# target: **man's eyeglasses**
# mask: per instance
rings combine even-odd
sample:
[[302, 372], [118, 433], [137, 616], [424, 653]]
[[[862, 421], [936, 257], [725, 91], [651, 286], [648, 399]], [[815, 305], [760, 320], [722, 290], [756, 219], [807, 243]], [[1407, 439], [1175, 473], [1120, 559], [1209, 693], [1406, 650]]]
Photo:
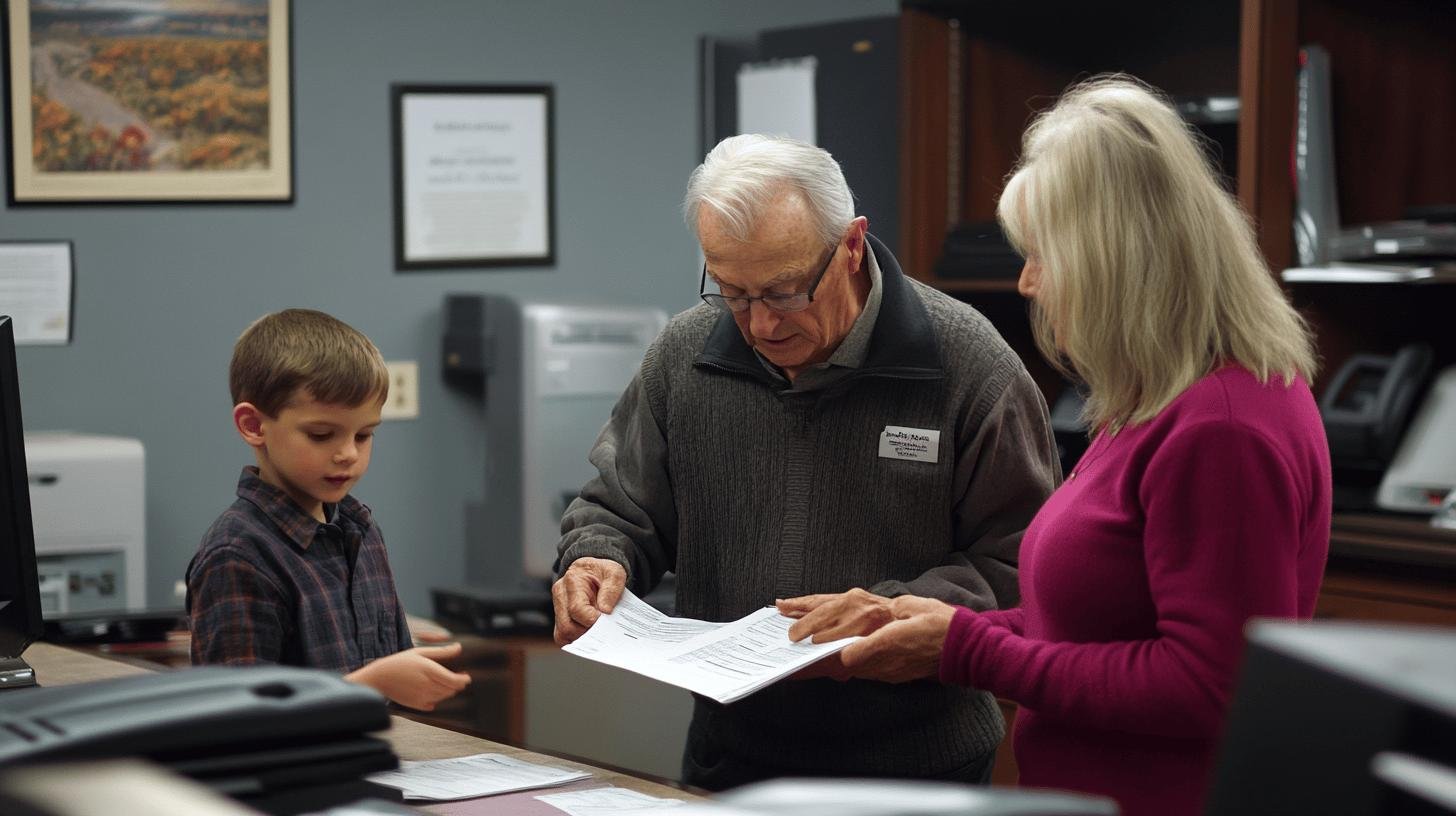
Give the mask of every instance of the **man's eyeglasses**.
[[837, 254], [838, 243], [830, 251], [829, 255], [807, 291], [796, 293], [769, 293], [759, 296], [731, 296], [718, 293], [706, 293], [707, 267], [705, 261], [700, 282], [700, 298], [707, 303], [721, 310], [733, 313], [741, 313], [747, 311], [755, 300], [761, 301], [769, 308], [777, 312], [795, 312], [805, 310], [813, 301], [813, 295]]

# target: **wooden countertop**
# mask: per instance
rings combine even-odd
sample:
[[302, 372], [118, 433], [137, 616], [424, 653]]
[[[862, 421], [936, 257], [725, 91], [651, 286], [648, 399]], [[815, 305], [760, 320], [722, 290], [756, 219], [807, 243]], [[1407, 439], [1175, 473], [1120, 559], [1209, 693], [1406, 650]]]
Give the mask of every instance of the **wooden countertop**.
[[[488, 752], [499, 753], [529, 761], [593, 772], [593, 778], [561, 790], [612, 785], [637, 791], [651, 796], [694, 801], [700, 797], [683, 790], [614, 770], [610, 770], [568, 759], [542, 754], [411, 720], [394, 714], [391, 728], [377, 735], [389, 742], [399, 757], [406, 760], [440, 759]], [[22, 656], [36, 671], [37, 681], [43, 686], [57, 686], [145, 674], [153, 670], [137, 663], [124, 662], [62, 646], [40, 642], [31, 645]]]

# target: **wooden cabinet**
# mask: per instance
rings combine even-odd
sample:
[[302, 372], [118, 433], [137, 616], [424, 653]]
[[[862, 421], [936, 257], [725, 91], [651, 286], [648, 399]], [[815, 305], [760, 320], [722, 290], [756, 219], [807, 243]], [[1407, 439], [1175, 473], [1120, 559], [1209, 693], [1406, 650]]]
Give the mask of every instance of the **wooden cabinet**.
[[1356, 514], [1335, 514], [1330, 556], [1315, 617], [1321, 618], [1456, 626], [1456, 531], [1434, 529], [1423, 520], [1409, 517]]

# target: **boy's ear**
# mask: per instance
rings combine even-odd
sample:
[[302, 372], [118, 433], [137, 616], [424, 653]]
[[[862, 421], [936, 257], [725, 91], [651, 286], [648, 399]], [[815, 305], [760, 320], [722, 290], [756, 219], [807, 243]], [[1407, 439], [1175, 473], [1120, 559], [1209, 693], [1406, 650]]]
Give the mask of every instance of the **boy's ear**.
[[254, 447], [262, 447], [265, 443], [263, 427], [264, 413], [250, 402], [243, 402], [236, 405], [233, 410], [233, 418], [236, 430], [247, 444]]

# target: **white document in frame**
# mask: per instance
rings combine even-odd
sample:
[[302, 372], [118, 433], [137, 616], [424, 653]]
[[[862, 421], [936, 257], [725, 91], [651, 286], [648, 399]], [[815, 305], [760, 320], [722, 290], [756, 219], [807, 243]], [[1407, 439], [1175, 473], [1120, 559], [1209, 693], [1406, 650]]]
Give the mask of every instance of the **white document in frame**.
[[15, 342], [19, 345], [65, 345], [70, 337], [73, 268], [72, 245], [64, 241], [0, 241], [0, 313], [12, 317]]
[[817, 133], [815, 84], [817, 61], [813, 56], [803, 58], [743, 65], [736, 75], [738, 123], [738, 133], [757, 133], [786, 136], [811, 144], [816, 144]]
[[728, 624], [665, 616], [628, 591], [611, 614], [603, 615], [582, 638], [564, 647], [564, 651], [641, 674], [650, 678], [693, 691], [725, 704], [735, 701], [843, 649], [859, 638], [847, 638], [826, 643], [790, 642], [787, 632], [795, 621], [767, 607]]
[[420, 761], [402, 761], [398, 770], [368, 775], [367, 780], [400, 789], [407, 800], [446, 801], [479, 797], [529, 789], [555, 786], [590, 777], [589, 772], [540, 765], [494, 753], [484, 753], [457, 758]]

